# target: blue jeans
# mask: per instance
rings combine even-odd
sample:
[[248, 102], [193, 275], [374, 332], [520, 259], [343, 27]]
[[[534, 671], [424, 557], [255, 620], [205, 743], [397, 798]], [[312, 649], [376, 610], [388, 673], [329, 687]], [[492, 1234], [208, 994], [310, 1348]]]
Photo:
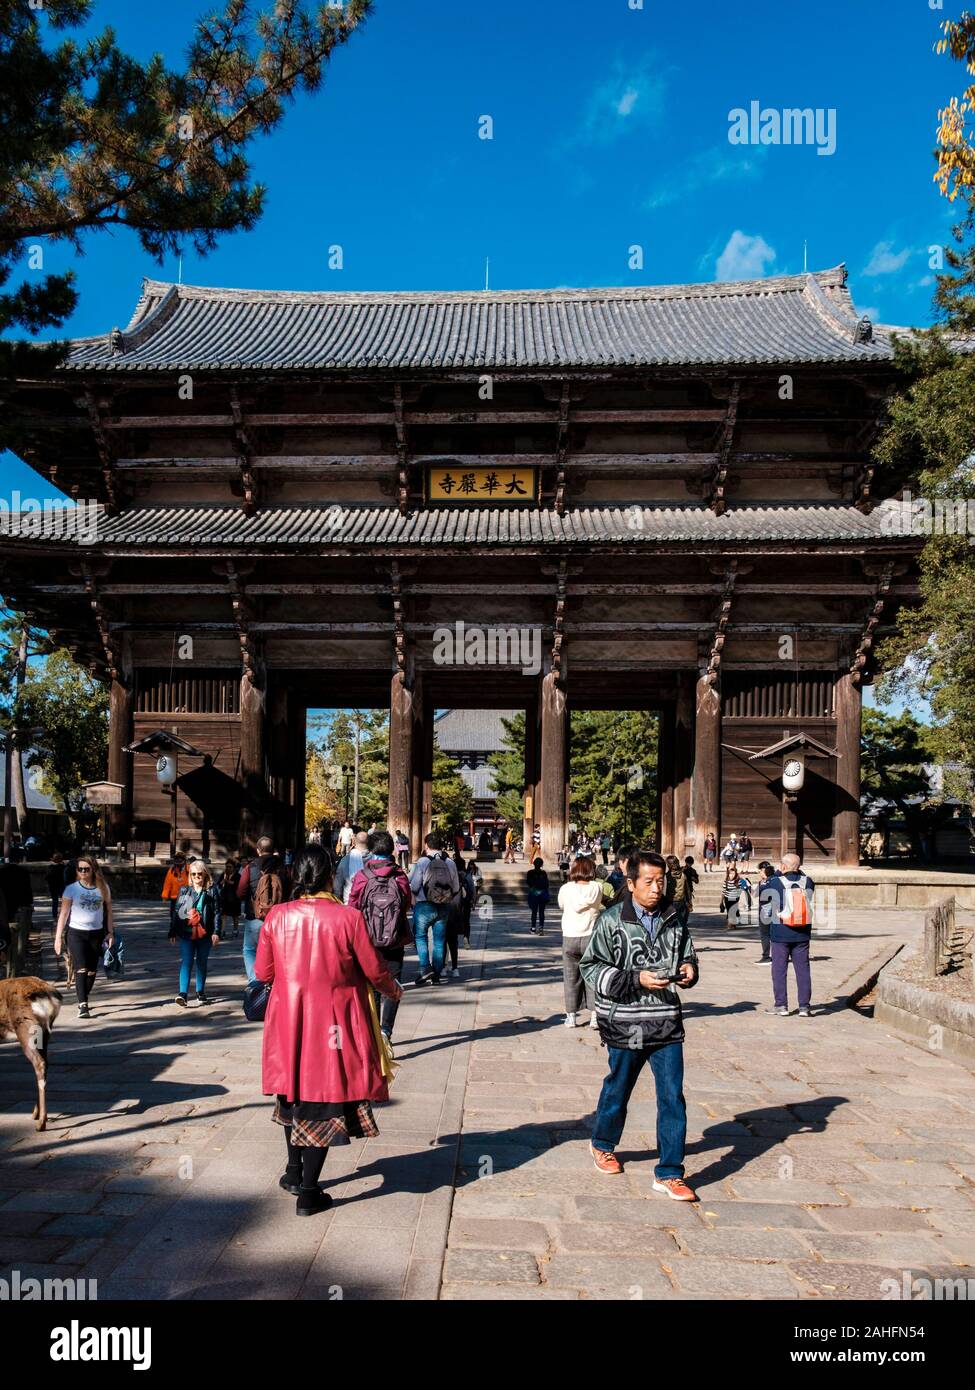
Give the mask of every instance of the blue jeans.
[[683, 1092], [683, 1042], [674, 1042], [640, 1049], [608, 1047], [610, 1071], [603, 1084], [597, 1108], [592, 1140], [593, 1148], [612, 1153], [623, 1134], [629, 1099], [644, 1064], [648, 1061], [653, 1073], [656, 1093], [657, 1115], [656, 1129], [658, 1160], [654, 1170], [656, 1179], [683, 1178], [686, 1129], [686, 1108]]
[[[413, 922], [417, 954], [421, 974], [432, 969], [436, 975], [440, 975], [444, 968], [448, 917], [450, 910], [450, 904], [433, 904], [425, 901], [415, 904]], [[428, 940], [428, 931], [431, 927], [433, 936], [432, 959]]]
[[263, 924], [259, 919], [243, 920], [242, 956], [249, 984], [253, 982], [256, 978], [254, 967], [261, 928]]
[[208, 935], [196, 941], [189, 939], [179, 938], [180, 960], [179, 993], [184, 995], [188, 993], [190, 980], [191, 968], [195, 959], [196, 990], [198, 995], [204, 992], [207, 973], [207, 964], [212, 945], [212, 938]]

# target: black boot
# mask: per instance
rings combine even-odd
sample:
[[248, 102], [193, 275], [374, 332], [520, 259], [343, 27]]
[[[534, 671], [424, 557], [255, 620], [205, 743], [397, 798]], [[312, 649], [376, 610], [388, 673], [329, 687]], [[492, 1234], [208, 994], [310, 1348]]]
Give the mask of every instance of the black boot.
[[318, 1214], [328, 1209], [332, 1204], [332, 1197], [320, 1191], [318, 1182], [327, 1154], [327, 1148], [303, 1148], [301, 1152], [301, 1185], [296, 1204], [296, 1216], [309, 1216]]
[[293, 1145], [291, 1140], [292, 1126], [285, 1126], [284, 1131], [288, 1156], [288, 1160], [285, 1172], [279, 1180], [280, 1187], [291, 1194], [297, 1196], [301, 1189], [302, 1161], [300, 1149]]

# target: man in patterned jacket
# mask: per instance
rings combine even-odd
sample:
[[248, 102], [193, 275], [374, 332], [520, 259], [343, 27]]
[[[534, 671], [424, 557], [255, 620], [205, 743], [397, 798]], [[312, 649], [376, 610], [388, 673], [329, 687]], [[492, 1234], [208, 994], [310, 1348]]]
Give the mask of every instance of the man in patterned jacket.
[[698, 963], [689, 931], [671, 901], [664, 857], [641, 849], [628, 858], [626, 888], [622, 898], [599, 916], [579, 969], [595, 997], [599, 1032], [609, 1052], [609, 1070], [599, 1098], [590, 1150], [597, 1170], [609, 1175], [623, 1172], [614, 1151], [623, 1133], [630, 1095], [645, 1064], [652, 1069], [656, 1089], [658, 1158], [652, 1188], [678, 1201], [696, 1201], [696, 1195], [684, 1180], [686, 1109], [683, 1093], [683, 1025], [678, 988], [691, 988], [698, 980]]

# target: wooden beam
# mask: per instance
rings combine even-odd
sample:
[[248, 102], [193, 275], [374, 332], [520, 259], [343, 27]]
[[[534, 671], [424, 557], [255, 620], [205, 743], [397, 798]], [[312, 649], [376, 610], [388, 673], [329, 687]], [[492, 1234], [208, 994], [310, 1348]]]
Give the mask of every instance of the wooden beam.
[[853, 684], [859, 686], [863, 681], [869, 666], [874, 642], [890, 593], [895, 566], [895, 561], [888, 561], [882, 568], [878, 576], [873, 603], [861, 630], [859, 643], [850, 668]]
[[91, 387], [86, 387], [83, 396], [83, 401], [95, 440], [100, 462], [108, 509], [111, 514], [117, 510], [118, 502], [115, 473], [116, 451], [105, 418], [111, 401], [97, 400]]
[[397, 455], [397, 496], [400, 515], [407, 515], [409, 510], [409, 452], [403, 389], [399, 382], [394, 387], [394, 409]]
[[232, 428], [238, 451], [238, 458], [244, 513], [249, 516], [255, 512], [257, 503], [257, 481], [252, 465], [253, 456], [257, 453], [256, 443], [251, 429], [245, 417], [237, 388], [231, 386], [230, 393], [231, 412], [233, 423]]
[[554, 507], [557, 515], [563, 515], [565, 510], [566, 474], [566, 462], [569, 438], [569, 418], [571, 402], [571, 391], [569, 381], [564, 381], [562, 386], [558, 410], [558, 418], [555, 455], [556, 477]]
[[726, 510], [725, 488], [735, 431], [741, 388], [741, 380], [735, 379], [731, 384], [723, 425], [717, 448], [717, 459], [710, 485], [708, 505], [716, 515], [722, 515]]
[[[233, 627], [237, 632], [241, 654], [241, 662], [245, 683], [260, 684], [262, 679], [258, 649], [253, 637], [248, 605], [242, 582], [243, 575], [234, 562], [227, 562], [226, 571], [233, 612]], [[224, 625], [203, 625], [203, 630], [221, 630]], [[184, 628], [194, 628], [194, 624], [182, 624]]]

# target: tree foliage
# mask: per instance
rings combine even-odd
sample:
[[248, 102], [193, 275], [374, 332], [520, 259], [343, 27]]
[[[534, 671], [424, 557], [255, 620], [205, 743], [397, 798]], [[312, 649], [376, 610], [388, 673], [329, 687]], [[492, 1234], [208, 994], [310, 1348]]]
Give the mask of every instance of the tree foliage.
[[[337, 710], [313, 722], [311, 728], [313, 739], [309, 755], [317, 759], [322, 794], [329, 790], [335, 809], [328, 818], [335, 816], [345, 819], [345, 777], [341, 771], [343, 765], [354, 769], [356, 729], [359, 737], [359, 784], [358, 823], [367, 826], [374, 822], [384, 826], [388, 811], [389, 761], [388, 733], [389, 717], [387, 711]], [[354, 774], [349, 774], [349, 812], [352, 816], [354, 793]], [[318, 822], [308, 818], [309, 829]], [[306, 812], [311, 816], [306, 797]]]
[[[905, 388], [890, 406], [889, 423], [874, 454], [891, 486], [909, 485], [914, 494], [933, 504], [950, 499], [971, 506], [975, 496], [975, 354], [957, 349], [970, 346], [975, 330], [975, 133], [970, 129], [975, 83], [942, 113], [937, 154], [939, 186], [950, 200], [963, 193], [968, 206], [946, 249], [946, 270], [938, 276], [933, 304], [939, 321], [934, 328], [897, 345], [897, 361], [905, 376]], [[928, 698], [935, 718], [929, 741], [931, 755], [939, 762], [961, 764], [970, 790], [975, 770], [975, 554], [963, 527], [961, 533], [930, 534], [920, 560], [921, 604], [901, 612], [898, 634], [879, 646], [879, 659], [891, 669], [880, 686], [883, 697]], [[969, 74], [975, 74], [975, 17], [966, 13], [957, 21], [945, 21], [939, 49], [965, 65]]]
[[[626, 835], [649, 844], [656, 832], [657, 753], [658, 717], [649, 711], [578, 711], [571, 712], [570, 757], [570, 820], [593, 834], [605, 830], [616, 836]], [[525, 718], [522, 712], [503, 722], [503, 746], [491, 761], [498, 798], [498, 809], [510, 824], [518, 825], [524, 813], [524, 774]]]
[[894, 716], [878, 709], [864, 708], [861, 741], [861, 794], [865, 799], [890, 803], [903, 818], [916, 858], [926, 858], [924, 837], [932, 831], [944, 816], [940, 799], [933, 797], [930, 777], [924, 765], [932, 761], [932, 730], [921, 724], [909, 710]]
[[[158, 260], [190, 243], [202, 255], [214, 247], [220, 234], [253, 228], [263, 209], [266, 190], [251, 177], [250, 146], [278, 124], [296, 93], [318, 89], [333, 49], [346, 41], [371, 8], [371, 0], [348, 0], [341, 6], [307, 6], [299, 0], [279, 0], [264, 14], [248, 0], [228, 0], [223, 11], [199, 20], [181, 68], [169, 69], [159, 55], [142, 64], [121, 50], [111, 28], [89, 38], [70, 34], [91, 20], [94, 0], [47, 0], [35, 9], [23, 0], [0, 0], [0, 87], [5, 105], [0, 127], [0, 333], [37, 333], [59, 329], [77, 306], [73, 274], [45, 275], [42, 266], [44, 240], [65, 241], [80, 253], [85, 235], [119, 226], [130, 228], [148, 253]], [[63, 346], [0, 342], [0, 378], [43, 375], [62, 359]], [[20, 268], [28, 272], [19, 284], [5, 289]]]
[[[939, 111], [937, 137], [937, 169], [934, 177], [944, 195], [952, 201], [961, 194], [968, 197], [975, 188], [975, 133], [972, 123], [975, 112], [975, 79], [966, 86], [960, 96], [953, 96], [946, 107]], [[946, 19], [942, 24], [942, 37], [936, 45], [936, 51], [962, 64], [970, 77], [975, 78], [975, 15], [964, 11], [957, 20]]]
[[61, 806], [70, 819], [75, 835], [80, 834], [86, 819], [83, 785], [104, 777], [108, 743], [108, 698], [104, 687], [74, 662], [67, 650], [57, 649], [38, 667], [32, 667], [22, 688], [17, 710], [18, 721], [22, 726], [37, 727], [42, 731], [27, 759], [35, 785]]

